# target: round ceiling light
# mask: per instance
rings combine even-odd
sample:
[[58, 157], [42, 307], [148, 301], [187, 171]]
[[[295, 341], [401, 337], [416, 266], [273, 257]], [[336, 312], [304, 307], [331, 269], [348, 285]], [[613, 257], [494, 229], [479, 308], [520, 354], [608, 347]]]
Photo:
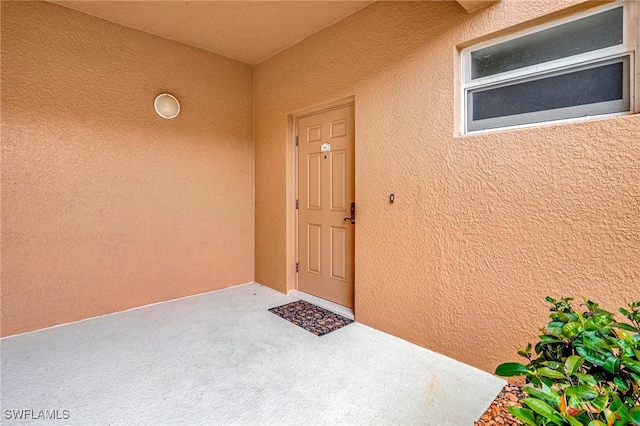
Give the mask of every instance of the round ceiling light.
[[180, 110], [180, 105], [178, 101], [175, 97], [170, 94], [165, 93], [159, 95], [155, 98], [154, 105], [155, 110], [160, 117], [167, 119], [173, 119], [179, 114]]

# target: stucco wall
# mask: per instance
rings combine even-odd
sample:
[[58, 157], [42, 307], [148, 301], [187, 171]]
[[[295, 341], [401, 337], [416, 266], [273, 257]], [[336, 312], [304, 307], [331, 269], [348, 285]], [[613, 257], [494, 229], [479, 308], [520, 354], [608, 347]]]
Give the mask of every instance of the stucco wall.
[[[2, 2], [2, 335], [8, 335], [242, 283], [253, 281], [253, 177], [252, 68], [247, 65], [181, 44], [133, 30], [49, 3]], [[161, 92], [172, 92], [181, 102], [182, 112], [175, 120], [163, 120], [154, 113], [153, 100]]]
[[[546, 320], [544, 296], [587, 296], [612, 309], [640, 295], [640, 115], [459, 137], [457, 133], [457, 45], [557, 11], [579, 2], [554, 0], [532, 2], [507, 0], [468, 16], [456, 2], [378, 2], [258, 65], [254, 73], [256, 184], [256, 281], [284, 292], [294, 286], [293, 189], [293, 146], [289, 137], [287, 115], [300, 109], [345, 96], [356, 95], [356, 320], [491, 372], [499, 362], [515, 358], [516, 348], [533, 339]], [[388, 204], [389, 193], [396, 193], [396, 203]]]

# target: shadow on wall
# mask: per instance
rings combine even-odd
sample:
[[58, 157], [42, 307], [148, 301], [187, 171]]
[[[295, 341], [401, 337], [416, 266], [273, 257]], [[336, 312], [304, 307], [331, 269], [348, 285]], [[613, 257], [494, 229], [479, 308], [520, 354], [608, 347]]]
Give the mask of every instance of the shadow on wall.
[[[251, 66], [45, 2], [2, 2], [2, 147], [3, 151], [2, 226], [3, 273], [2, 278], [2, 334], [7, 335], [253, 281], [253, 145], [252, 70]], [[182, 112], [174, 121], [158, 118], [152, 105], [157, 93], [171, 91], [181, 100]]]

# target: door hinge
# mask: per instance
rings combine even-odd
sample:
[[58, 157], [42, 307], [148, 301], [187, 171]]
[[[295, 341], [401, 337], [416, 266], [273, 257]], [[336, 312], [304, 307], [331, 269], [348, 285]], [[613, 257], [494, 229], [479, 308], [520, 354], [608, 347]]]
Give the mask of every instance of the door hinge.
[[299, 136], [296, 136], [295, 139], [295, 145], [298, 146], [299, 144]]
[[299, 209], [299, 201], [297, 198], [295, 205], [296, 209]]
[[296, 272], [299, 272], [299, 264], [300, 263], [296, 262]]

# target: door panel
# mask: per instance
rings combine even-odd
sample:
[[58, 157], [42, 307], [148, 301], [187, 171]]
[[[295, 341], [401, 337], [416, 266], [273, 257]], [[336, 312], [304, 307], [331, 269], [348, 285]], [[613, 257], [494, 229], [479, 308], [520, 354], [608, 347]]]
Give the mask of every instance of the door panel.
[[330, 162], [331, 210], [345, 212], [347, 204], [346, 196], [347, 194], [347, 188], [346, 188], [348, 181], [346, 178], [347, 158], [346, 150], [342, 150], [330, 153]]
[[310, 224], [308, 226], [308, 271], [317, 274], [322, 274], [322, 250], [321, 243], [322, 225]]
[[321, 193], [321, 170], [322, 164], [321, 160], [322, 158], [319, 153], [308, 154], [307, 161], [308, 167], [307, 180], [306, 178], [308, 198], [307, 205], [309, 209], [320, 210], [322, 209]]
[[307, 127], [306, 131], [307, 137], [307, 141], [308, 143], [313, 142], [320, 141], [322, 137], [322, 126], [320, 125], [315, 125]]
[[331, 227], [331, 254], [332, 258], [331, 267], [331, 278], [346, 281], [346, 257], [347, 239], [345, 227]]
[[345, 119], [339, 119], [341, 120], [332, 121], [330, 124], [330, 138], [334, 138], [346, 136], [347, 135], [346, 126], [347, 120]]
[[[299, 202], [298, 221], [298, 257], [300, 265], [298, 277], [298, 288], [303, 291], [348, 307], [353, 308], [354, 294], [354, 265], [355, 225], [349, 220], [351, 203], [355, 201], [354, 106], [352, 105], [300, 119], [298, 123], [299, 144], [298, 161]], [[329, 151], [323, 151], [322, 146], [326, 143], [330, 144]]]

